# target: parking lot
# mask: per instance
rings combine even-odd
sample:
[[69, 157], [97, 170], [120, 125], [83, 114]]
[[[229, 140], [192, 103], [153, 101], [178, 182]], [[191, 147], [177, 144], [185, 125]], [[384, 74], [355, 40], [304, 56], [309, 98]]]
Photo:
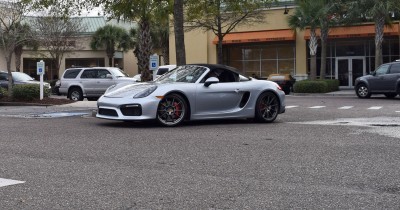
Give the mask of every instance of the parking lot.
[[[0, 209], [7, 209], [294, 209], [398, 209], [400, 205], [399, 155], [400, 97], [389, 100], [379, 96], [364, 100], [351, 96], [303, 96], [289, 95], [287, 99], [287, 110], [273, 124], [262, 124], [241, 120], [228, 120], [191, 122], [175, 128], [165, 128], [150, 122], [134, 122], [130, 123], [102, 120], [92, 117], [93, 106], [81, 107], [0, 107], [0, 125], [5, 131], [0, 139]], [[44, 113], [71, 113], [64, 116], [50, 115], [43, 117]]]

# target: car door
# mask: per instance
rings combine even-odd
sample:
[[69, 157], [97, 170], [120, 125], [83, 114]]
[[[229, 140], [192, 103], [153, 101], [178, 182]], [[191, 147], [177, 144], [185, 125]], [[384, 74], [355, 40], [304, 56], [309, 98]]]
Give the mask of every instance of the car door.
[[96, 90], [97, 82], [97, 70], [95, 69], [84, 69], [80, 77], [80, 82], [82, 86], [83, 90], [83, 92], [87, 95], [91, 95], [95, 94]]
[[390, 92], [395, 92], [397, 87], [398, 82], [400, 79], [400, 63], [395, 63], [391, 65], [388, 73], [384, 75], [383, 76], [383, 77], [386, 82], [385, 81], [386, 86], [385, 87], [385, 91]]
[[369, 79], [368, 81], [369, 83], [369, 87], [371, 92], [380, 92], [384, 91], [388, 88], [385, 80], [385, 76], [388, 72], [390, 66], [389, 64], [385, 64], [378, 67], [378, 68]]
[[223, 83], [219, 83], [213, 84], [207, 87], [202, 83], [198, 84], [196, 91], [196, 104], [194, 114], [198, 117], [206, 116], [208, 118], [227, 115], [236, 111], [238, 111], [240, 102], [242, 98], [243, 93], [238, 86], [238, 82], [231, 82]]
[[[109, 87], [112, 85], [116, 84], [116, 78], [111, 74], [109, 70], [105, 69], [97, 69], [97, 80], [95, 93], [96, 95], [100, 95], [104, 94], [108, 87]], [[109, 77], [110, 75], [112, 77]], [[108, 74], [109, 76], [107, 76]]]

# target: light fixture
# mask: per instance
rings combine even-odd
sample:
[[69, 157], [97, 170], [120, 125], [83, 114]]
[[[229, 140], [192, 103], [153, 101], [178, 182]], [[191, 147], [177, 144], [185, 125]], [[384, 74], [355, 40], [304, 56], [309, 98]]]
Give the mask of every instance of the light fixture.
[[285, 5], [284, 13], [285, 15], [289, 13], [289, 8], [288, 10], [287, 5]]

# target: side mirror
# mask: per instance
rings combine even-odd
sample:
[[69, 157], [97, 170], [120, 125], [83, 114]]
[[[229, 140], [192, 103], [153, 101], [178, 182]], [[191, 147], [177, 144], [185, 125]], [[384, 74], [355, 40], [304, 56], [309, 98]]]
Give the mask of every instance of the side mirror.
[[107, 74], [106, 77], [106, 78], [111, 79], [113, 78], [111, 74]]
[[204, 86], [207, 87], [211, 85], [212, 84], [219, 83], [219, 79], [215, 77], [211, 77], [209, 78], [205, 81]]

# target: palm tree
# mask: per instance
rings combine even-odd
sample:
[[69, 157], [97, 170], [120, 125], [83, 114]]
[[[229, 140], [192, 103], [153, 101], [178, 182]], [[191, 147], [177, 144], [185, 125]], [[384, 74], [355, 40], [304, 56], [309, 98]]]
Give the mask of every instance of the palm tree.
[[346, 0], [346, 8], [348, 12], [347, 18], [349, 22], [356, 23], [361, 22], [367, 20], [372, 20], [375, 24], [375, 69], [383, 63], [382, 54], [382, 45], [384, 38], [384, 26], [391, 26], [393, 20], [392, 15], [400, 11], [400, 5], [398, 0], [360, 0], [356, 1], [352, 0]]
[[174, 0], [173, 10], [174, 22], [175, 43], [176, 53], [176, 59], [177, 65], [182, 65], [186, 64], [186, 55], [184, 37], [184, 0]]
[[99, 28], [94, 34], [90, 43], [90, 47], [94, 50], [96, 50], [104, 47], [109, 61], [108, 65], [112, 67], [112, 59], [116, 50], [121, 49], [125, 51], [132, 48], [132, 43], [133, 43], [127, 31], [124, 29], [120, 27], [112, 25], [106, 25], [106, 26]]
[[320, 17], [325, 15], [323, 9], [325, 5], [325, 0], [295, 0], [298, 6], [295, 10], [294, 14], [289, 16], [288, 21], [289, 26], [294, 30], [298, 29], [305, 30], [308, 26], [310, 29], [310, 39], [309, 43], [310, 57], [310, 79], [313, 80], [317, 79], [316, 56], [318, 44], [318, 38], [316, 30], [320, 25]]

